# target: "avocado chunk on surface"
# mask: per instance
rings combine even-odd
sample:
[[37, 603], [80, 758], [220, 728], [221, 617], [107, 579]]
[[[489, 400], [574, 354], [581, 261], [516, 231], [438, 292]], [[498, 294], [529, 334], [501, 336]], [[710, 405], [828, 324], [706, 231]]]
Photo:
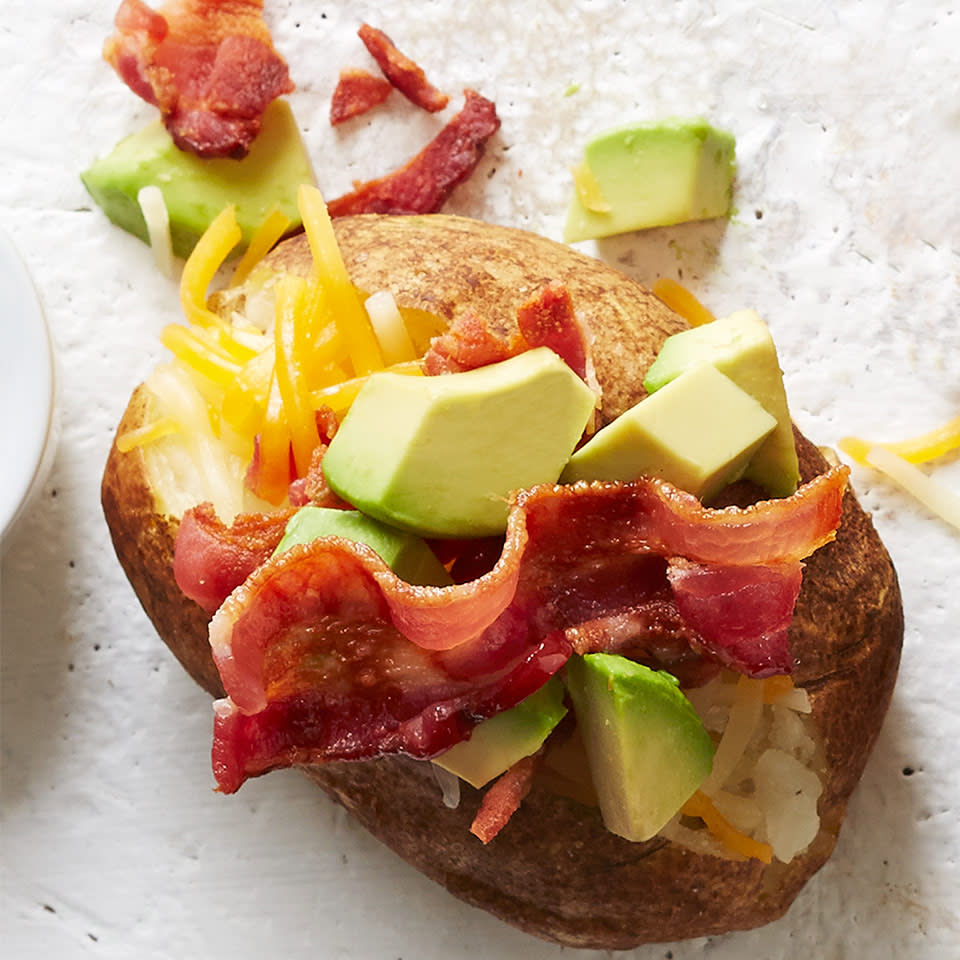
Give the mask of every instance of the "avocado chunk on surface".
[[461, 373], [419, 377], [379, 372], [368, 378], [323, 457], [323, 471], [331, 488], [343, 499], [375, 518], [426, 537], [477, 537], [504, 533], [508, 511], [508, 498], [513, 491], [556, 480], [579, 439], [595, 406], [595, 394], [552, 350], [541, 346], [496, 364]]
[[611, 654], [592, 654], [571, 658], [567, 667], [567, 681], [604, 822], [610, 831], [632, 841], [644, 841], [656, 835], [700, 786], [712, 768], [714, 745], [696, 712], [672, 675]]
[[743, 310], [712, 322], [668, 337], [644, 379], [644, 388], [652, 395], [691, 367], [708, 362], [758, 401], [777, 421], [777, 426], [758, 450], [747, 467], [745, 475], [776, 497], [788, 496], [795, 492], [799, 479], [799, 469], [790, 414], [776, 348], [768, 326], [754, 310]]
[[291, 230], [302, 224], [297, 205], [298, 185], [316, 183], [310, 161], [288, 102], [276, 99], [266, 109], [261, 130], [245, 159], [203, 159], [176, 147], [159, 118], [138, 132], [123, 139], [107, 156], [98, 159], [80, 175], [85, 187], [112, 222], [149, 243], [147, 227], [137, 199], [140, 189], [155, 184], [161, 191], [168, 211], [174, 254], [186, 258], [213, 219], [229, 204], [235, 204], [237, 220], [242, 232], [241, 247], [245, 247], [258, 226], [275, 205], [291, 220]]
[[452, 584], [450, 576], [425, 541], [410, 533], [392, 528], [357, 511], [306, 506], [299, 509], [288, 522], [274, 555], [281, 553], [294, 545], [308, 543], [323, 537], [335, 536], [365, 544], [373, 549], [397, 576], [409, 583], [418, 585], [445, 586]]
[[544, 686], [515, 706], [483, 721], [474, 729], [470, 738], [458, 744], [434, 759], [434, 763], [478, 788], [503, 773], [520, 760], [536, 752], [567, 712], [563, 703], [564, 691], [563, 685], [557, 677], [552, 677]]
[[571, 242], [597, 238], [641, 229], [725, 216], [730, 209], [735, 168], [735, 137], [700, 120], [628, 125], [602, 133], [589, 142], [575, 177], [577, 184], [564, 227], [564, 241]]
[[778, 422], [753, 398], [708, 363], [684, 372], [656, 393], [639, 402], [594, 435], [587, 443], [574, 453], [560, 477], [562, 482], [605, 480], [632, 481], [642, 476], [659, 477], [707, 501], [739, 476]]

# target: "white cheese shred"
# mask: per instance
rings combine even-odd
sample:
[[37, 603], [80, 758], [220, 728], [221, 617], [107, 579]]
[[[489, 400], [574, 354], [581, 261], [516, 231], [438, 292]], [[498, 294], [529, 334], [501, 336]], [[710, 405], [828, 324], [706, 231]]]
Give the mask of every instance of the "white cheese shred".
[[169, 217], [168, 211], [160, 188], [154, 185], [149, 185], [140, 189], [136, 197], [145, 221], [151, 247], [157, 267], [168, 278], [174, 278], [174, 262]]
[[960, 496], [947, 488], [901, 457], [880, 446], [874, 446], [867, 453], [865, 459], [867, 463], [888, 476], [915, 497], [931, 511], [953, 526], [960, 530]]

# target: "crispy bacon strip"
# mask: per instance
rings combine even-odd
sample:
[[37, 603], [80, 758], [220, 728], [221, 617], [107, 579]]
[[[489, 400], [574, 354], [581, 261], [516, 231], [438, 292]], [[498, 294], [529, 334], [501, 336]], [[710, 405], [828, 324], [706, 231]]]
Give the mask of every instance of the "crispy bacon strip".
[[424, 214], [438, 212], [454, 189], [472, 173], [482, 156], [487, 141], [499, 129], [500, 123], [494, 104], [472, 90], [466, 90], [464, 107], [425, 148], [404, 166], [383, 178], [356, 184], [354, 190], [328, 203], [328, 210], [332, 218], [363, 213], [396, 214]]
[[159, 106], [165, 125], [179, 148], [204, 157], [244, 157], [260, 129], [263, 112], [273, 99], [294, 90], [286, 64], [273, 47], [270, 33], [263, 19], [262, 0], [171, 0], [156, 12], [140, 0], [123, 0], [115, 17], [116, 33], [106, 41], [102, 54], [131, 89], [149, 103]]
[[481, 840], [485, 845], [496, 837], [519, 807], [531, 789], [534, 774], [539, 762], [541, 752], [522, 758], [497, 779], [486, 791], [469, 831]]
[[[493, 570], [473, 582], [444, 588], [416, 587], [400, 581], [368, 547], [332, 537], [294, 548], [262, 565], [223, 605], [210, 623], [211, 647], [230, 701], [218, 707], [214, 749], [221, 790], [235, 790], [244, 778], [286, 764], [356, 758], [400, 751], [427, 758], [459, 741], [479, 719], [517, 703], [558, 670], [573, 648], [593, 650], [591, 623], [611, 625], [619, 617], [626, 630], [610, 644], [629, 650], [631, 623], [649, 635], [633, 642], [671, 658], [679, 616], [668, 609], [675, 600], [665, 587], [668, 569], [689, 562], [720, 565], [721, 552], [733, 561], [739, 603], [758, 608], [739, 617], [764, 628], [771, 605], [765, 589], [751, 590], [759, 569], [778, 563], [792, 564], [835, 536], [847, 468], [835, 468], [785, 500], [768, 501], [746, 509], [710, 510], [661, 481], [537, 488], [519, 493], [511, 510], [503, 553]], [[699, 634], [683, 642], [724, 645], [723, 605], [702, 601], [717, 593], [715, 581], [700, 593]], [[765, 670], [764, 645], [745, 641], [735, 648], [751, 670]]]
[[415, 105], [430, 112], [436, 112], [444, 109], [449, 101], [448, 95], [442, 93], [427, 81], [424, 71], [413, 61], [400, 52], [385, 33], [364, 23], [358, 31], [358, 35], [385, 75], [390, 83]]
[[350, 68], [341, 71], [331, 100], [330, 113], [330, 124], [336, 126], [365, 113], [384, 102], [393, 88], [387, 80], [377, 77], [362, 69]]

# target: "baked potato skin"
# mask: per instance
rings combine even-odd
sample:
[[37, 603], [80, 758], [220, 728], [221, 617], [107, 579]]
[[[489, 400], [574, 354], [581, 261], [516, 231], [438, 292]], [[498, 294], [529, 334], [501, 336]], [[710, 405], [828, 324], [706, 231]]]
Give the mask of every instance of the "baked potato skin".
[[[808, 689], [822, 737], [827, 773], [820, 802], [821, 830], [813, 844], [790, 864], [733, 861], [697, 854], [658, 838], [638, 845], [607, 832], [597, 811], [536, 786], [497, 840], [485, 847], [468, 832], [481, 795], [464, 784], [460, 807], [444, 808], [429, 765], [402, 757], [311, 767], [306, 773], [391, 849], [455, 895], [536, 936], [571, 946], [616, 949], [756, 927], [781, 917], [808, 878], [827, 860], [889, 703], [899, 663], [903, 626], [899, 590], [893, 566], [867, 516], [848, 492], [838, 539], [809, 558], [791, 632], [798, 681]], [[644, 395], [640, 380], [664, 338], [686, 325], [643, 288], [598, 262], [533, 235], [456, 218], [440, 217], [356, 217], [334, 222], [344, 258], [355, 284], [368, 291], [390, 289], [400, 305], [430, 310], [449, 321], [466, 307], [510, 315], [549, 281], [564, 283], [595, 333], [594, 358], [604, 394], [602, 421], [610, 420]], [[138, 449], [121, 455], [114, 446], [107, 463], [102, 490], [103, 507], [119, 559], [157, 631], [194, 679], [214, 696], [222, 692], [207, 644], [207, 614], [180, 594], [171, 574], [177, 518], [159, 516]], [[304, 272], [309, 262], [305, 238], [290, 240], [270, 256], [276, 268]], [[816, 447], [797, 434], [803, 478], [811, 478], [828, 466]], [[141, 388], [134, 393], [118, 433], [142, 423], [149, 414], [149, 395]]]

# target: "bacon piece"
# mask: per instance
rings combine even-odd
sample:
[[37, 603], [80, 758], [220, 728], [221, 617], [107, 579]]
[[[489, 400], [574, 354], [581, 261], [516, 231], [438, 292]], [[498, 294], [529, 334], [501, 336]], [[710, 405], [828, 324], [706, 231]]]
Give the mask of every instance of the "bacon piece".
[[244, 157], [260, 129], [263, 112], [273, 99], [294, 89], [285, 61], [276, 52], [263, 17], [262, 0], [171, 0], [156, 12], [140, 0], [123, 0], [115, 18], [116, 33], [105, 42], [103, 55], [132, 90], [148, 102], [160, 108], [164, 123], [178, 147], [202, 157]]
[[758, 566], [735, 567], [674, 561], [670, 566], [668, 576], [681, 616], [702, 638], [694, 643], [734, 671], [756, 678], [791, 673], [794, 666], [788, 643], [788, 630], [802, 582], [802, 564], [796, 561]]
[[385, 33], [364, 23], [358, 30], [358, 35], [391, 84], [415, 105], [430, 112], [436, 112], [444, 109], [449, 101], [449, 97], [439, 91], [427, 81], [424, 71], [413, 61], [400, 52]]
[[447, 373], [462, 372], [502, 361], [518, 354], [529, 348], [518, 332], [500, 331], [493, 329], [487, 320], [468, 310], [456, 318], [444, 333], [432, 339], [429, 348], [423, 358], [423, 369], [426, 374], [432, 376]]
[[286, 524], [293, 511], [287, 511], [271, 514], [240, 514], [229, 528], [219, 520], [211, 503], [207, 502], [187, 511], [181, 519], [175, 544], [173, 571], [176, 582], [183, 593], [210, 614], [272, 554], [283, 535]]
[[551, 284], [544, 288], [539, 295], [520, 307], [518, 314], [518, 325], [520, 333], [531, 347], [547, 346], [560, 356], [580, 378], [586, 380], [589, 350], [589, 335], [576, 317], [570, 295], [566, 288], [558, 284]]
[[424, 371], [428, 375], [461, 372], [501, 361], [536, 347], [545, 346], [553, 350], [584, 380], [588, 380], [592, 366], [590, 352], [591, 334], [575, 315], [569, 292], [560, 284], [549, 284], [536, 296], [519, 308], [515, 326], [499, 328], [489, 319], [468, 311], [457, 317], [443, 334], [433, 338], [423, 360]]
[[332, 98], [330, 109], [330, 124], [335, 126], [364, 113], [384, 102], [392, 89], [391, 84], [382, 78], [374, 76], [365, 70], [352, 68], [341, 70]]
[[331, 217], [365, 213], [394, 214], [424, 214], [438, 212], [454, 189], [472, 173], [482, 156], [488, 139], [499, 129], [500, 123], [494, 104], [472, 90], [465, 90], [465, 106], [423, 150], [402, 167], [383, 178], [356, 184], [353, 191], [330, 202], [327, 207]]
[[469, 831], [486, 845], [500, 832], [520, 805], [531, 789], [533, 777], [540, 760], [540, 750], [538, 753], [522, 758], [497, 779], [487, 790]]
[[[459, 741], [479, 719], [518, 703], [562, 666], [575, 643], [590, 643], [589, 621], [613, 623], [615, 615], [647, 616], [644, 628], [655, 634], [659, 621], [667, 625], [664, 636], [641, 639], [655, 651], [661, 639], [668, 648], [678, 617], [667, 609], [674, 600], [664, 588], [666, 566], [684, 556], [697, 563], [717, 564], [724, 545], [735, 567], [795, 561], [833, 538], [848, 470], [837, 467], [784, 500], [767, 501], [745, 509], [710, 510], [661, 481], [534, 488], [518, 494], [510, 512], [503, 552], [494, 569], [473, 582], [444, 588], [416, 587], [399, 580], [368, 547], [331, 537], [295, 548], [266, 562], [219, 608], [210, 625], [211, 648], [230, 702], [219, 707], [214, 750], [221, 789], [234, 790], [244, 778], [281, 765], [353, 758], [400, 751], [427, 758]], [[717, 605], [704, 604], [698, 635], [689, 642], [723, 645], [722, 624], [714, 623]], [[764, 590], [750, 591], [751, 568], [739, 571], [739, 601], [759, 604], [758, 627], [770, 605]]]
[[316, 763], [334, 759], [353, 760], [398, 752], [429, 759], [464, 739], [479, 720], [513, 706], [537, 690], [566, 663], [571, 649], [559, 630], [530, 645], [523, 640], [527, 627], [515, 619], [516, 636], [509, 631], [495, 649], [483, 652], [488, 665], [486, 673], [464, 675], [455, 659], [398, 642], [389, 629], [341, 628], [333, 644], [319, 644], [308, 628], [286, 635], [271, 657], [281, 685], [292, 676], [281, 668], [297, 662], [295, 692], [273, 697], [261, 712], [245, 716], [230, 698], [216, 702], [212, 764], [220, 791], [234, 793], [247, 777], [297, 763]]

